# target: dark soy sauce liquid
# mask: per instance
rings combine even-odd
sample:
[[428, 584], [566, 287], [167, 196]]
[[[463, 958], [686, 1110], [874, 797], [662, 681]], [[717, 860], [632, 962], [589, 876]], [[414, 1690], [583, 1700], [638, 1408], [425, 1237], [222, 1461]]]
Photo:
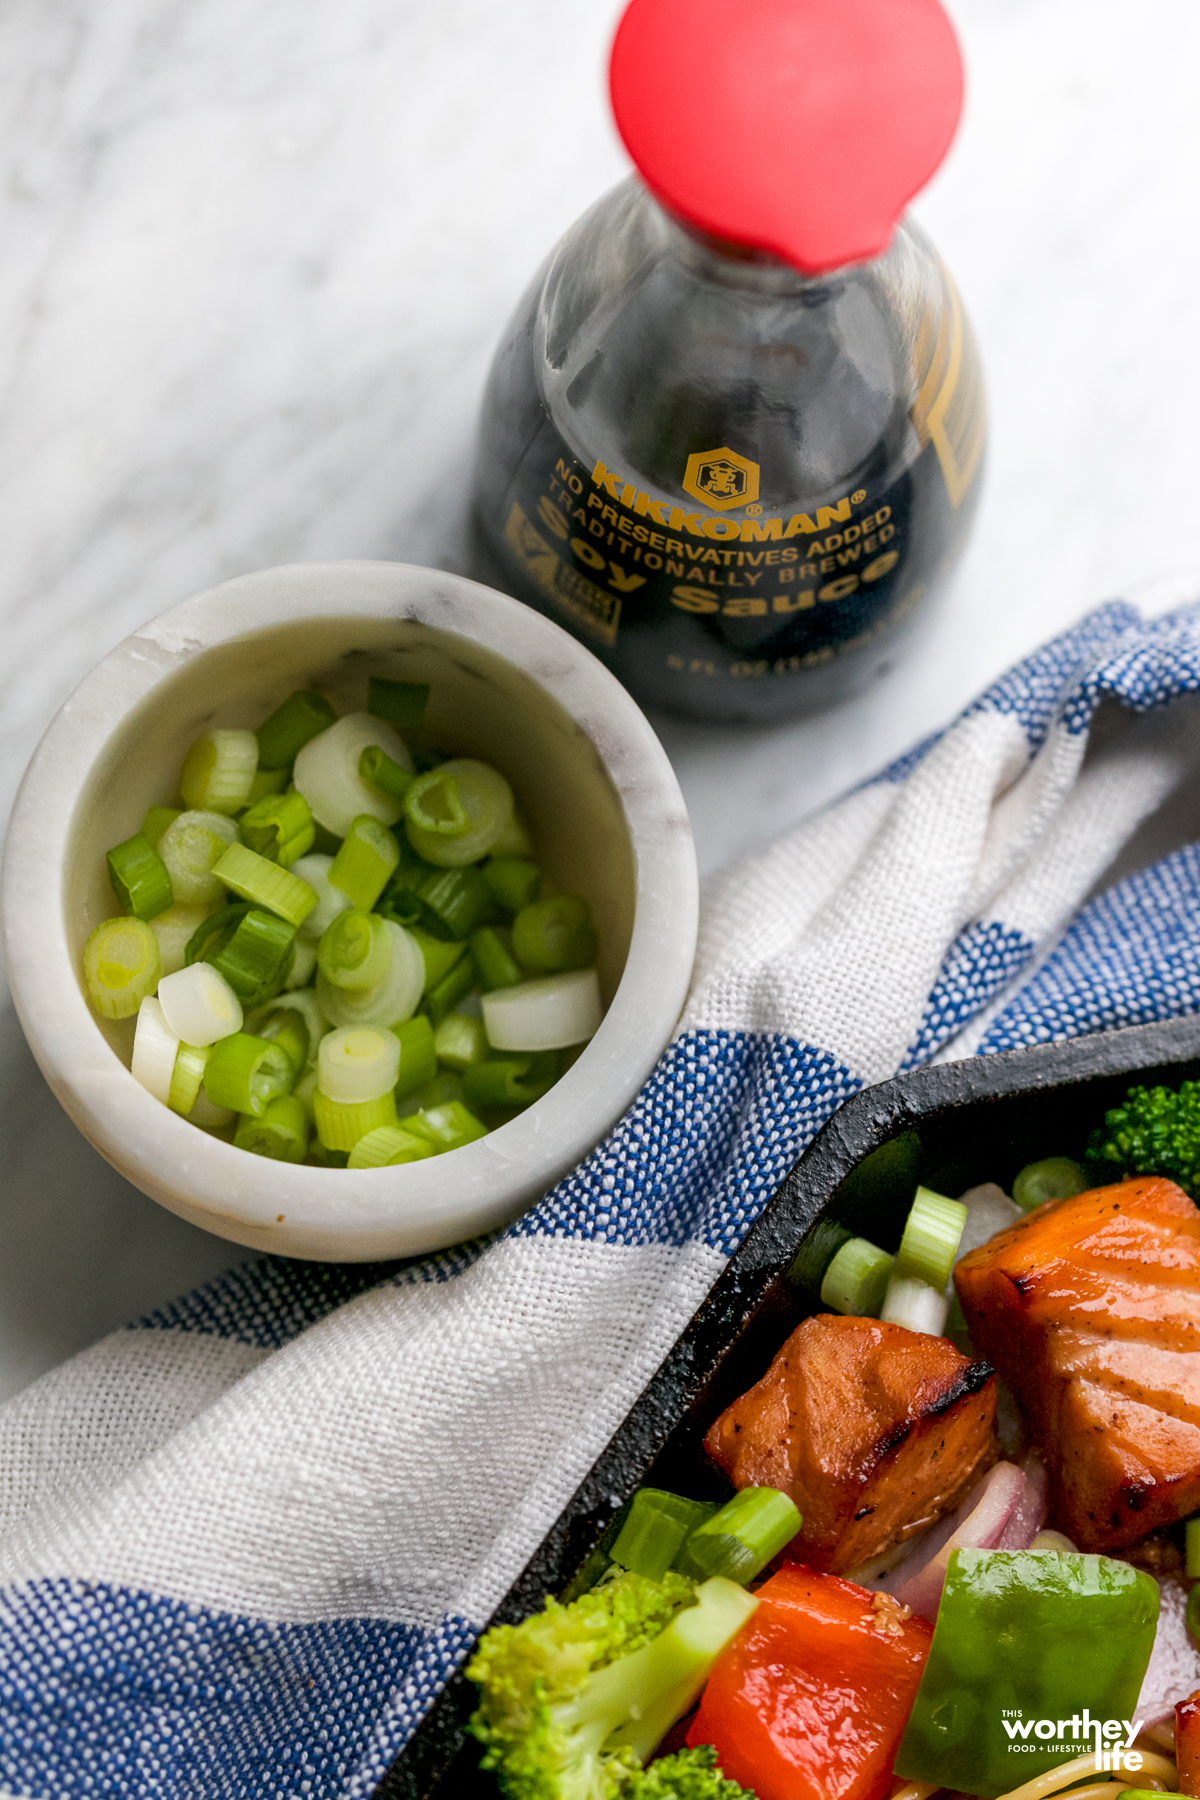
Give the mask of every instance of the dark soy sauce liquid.
[[946, 271], [922, 234], [904, 223], [882, 258], [813, 280], [772, 261], [732, 255], [684, 232], [631, 180], [601, 200], [564, 239], [523, 300], [492, 367], [481, 424], [475, 490], [477, 521], [499, 585], [555, 619], [595, 650], [643, 704], [710, 721], [776, 721], [854, 694], [882, 672], [961, 554], [978, 498], [985, 434], [983, 382], [970, 328]]

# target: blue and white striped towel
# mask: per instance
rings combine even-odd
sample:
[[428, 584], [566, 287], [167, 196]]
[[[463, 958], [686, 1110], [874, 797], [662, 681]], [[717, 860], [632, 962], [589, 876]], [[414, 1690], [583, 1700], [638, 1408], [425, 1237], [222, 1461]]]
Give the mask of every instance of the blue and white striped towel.
[[1076, 911], [1144, 825], [1191, 781], [1199, 755], [1200, 607], [1144, 623], [1130, 606], [1109, 604], [1003, 678], [942, 734], [709, 887], [692, 994], [679, 1033], [633, 1108], [583, 1166], [499, 1238], [398, 1270], [257, 1261], [85, 1352], [0, 1411], [0, 1786], [6, 1795], [218, 1799], [367, 1796], [672, 1343], [792, 1160], [847, 1095], [908, 1065], [1195, 1011], [1200, 1004], [1200, 846], [1187, 846]]

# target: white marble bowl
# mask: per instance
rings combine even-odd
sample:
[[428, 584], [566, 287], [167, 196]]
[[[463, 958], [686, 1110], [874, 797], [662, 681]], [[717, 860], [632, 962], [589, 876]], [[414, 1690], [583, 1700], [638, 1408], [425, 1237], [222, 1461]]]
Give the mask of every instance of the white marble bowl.
[[[26, 773], [10, 826], [0, 899], [9, 975], [18, 1012], [35, 1056], [69, 1116], [120, 1173], [172, 1211], [228, 1239], [263, 1250], [307, 1258], [368, 1260], [419, 1253], [465, 1239], [510, 1220], [582, 1158], [626, 1108], [669, 1040], [684, 1000], [695, 947], [698, 879], [686, 809], [667, 756], [637, 705], [591, 653], [546, 618], [493, 591], [447, 573], [388, 563], [347, 562], [279, 568], [237, 579], [180, 604], [125, 640], [81, 683], [49, 728]], [[551, 1091], [519, 1117], [470, 1146], [416, 1165], [357, 1172], [275, 1164], [236, 1149], [173, 1115], [128, 1073], [133, 1022], [103, 1026], [87, 1006], [80, 953], [93, 925], [117, 911], [105, 872], [104, 851], [136, 830], [149, 804], [171, 802], [185, 748], [208, 725], [256, 724], [294, 688], [317, 685], [343, 710], [362, 709], [368, 673], [430, 682], [429, 741], [494, 762], [508, 775], [532, 817], [540, 855], [562, 888], [589, 896], [601, 938], [601, 978], [608, 1010], [597, 1036]]]

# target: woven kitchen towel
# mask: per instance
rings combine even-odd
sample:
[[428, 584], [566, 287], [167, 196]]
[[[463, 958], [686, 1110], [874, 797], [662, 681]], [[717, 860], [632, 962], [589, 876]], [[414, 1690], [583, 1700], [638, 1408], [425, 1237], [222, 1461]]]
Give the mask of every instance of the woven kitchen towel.
[[38, 1383], [0, 1415], [0, 1789], [22, 1797], [366, 1797], [679, 1333], [790, 1163], [847, 1094], [915, 1063], [1195, 1011], [1200, 1004], [1200, 847], [1186, 847], [1083, 904], [1132, 839], [1194, 776], [1199, 749], [1200, 608], [1144, 623], [1129, 606], [1106, 605], [998, 682], [939, 737], [710, 885], [692, 994], [678, 1034], [631, 1111], [581, 1167], [503, 1235], [405, 1268], [344, 1268], [259, 1260], [105, 1341]]

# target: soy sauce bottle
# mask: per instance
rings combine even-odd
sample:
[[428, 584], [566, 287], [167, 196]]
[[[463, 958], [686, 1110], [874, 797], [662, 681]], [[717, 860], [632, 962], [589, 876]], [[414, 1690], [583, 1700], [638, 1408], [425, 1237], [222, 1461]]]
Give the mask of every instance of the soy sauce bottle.
[[777, 720], [849, 696], [882, 672], [961, 554], [978, 499], [985, 444], [984, 388], [973, 336], [952, 280], [927, 237], [900, 213], [945, 155], [961, 110], [962, 70], [955, 38], [936, 0], [632, 0], [617, 32], [610, 74], [615, 115], [639, 172], [600, 200], [561, 241], [523, 299], [494, 363], [485, 396], [474, 491], [478, 523], [503, 585], [586, 641], [643, 703], [706, 720]]

